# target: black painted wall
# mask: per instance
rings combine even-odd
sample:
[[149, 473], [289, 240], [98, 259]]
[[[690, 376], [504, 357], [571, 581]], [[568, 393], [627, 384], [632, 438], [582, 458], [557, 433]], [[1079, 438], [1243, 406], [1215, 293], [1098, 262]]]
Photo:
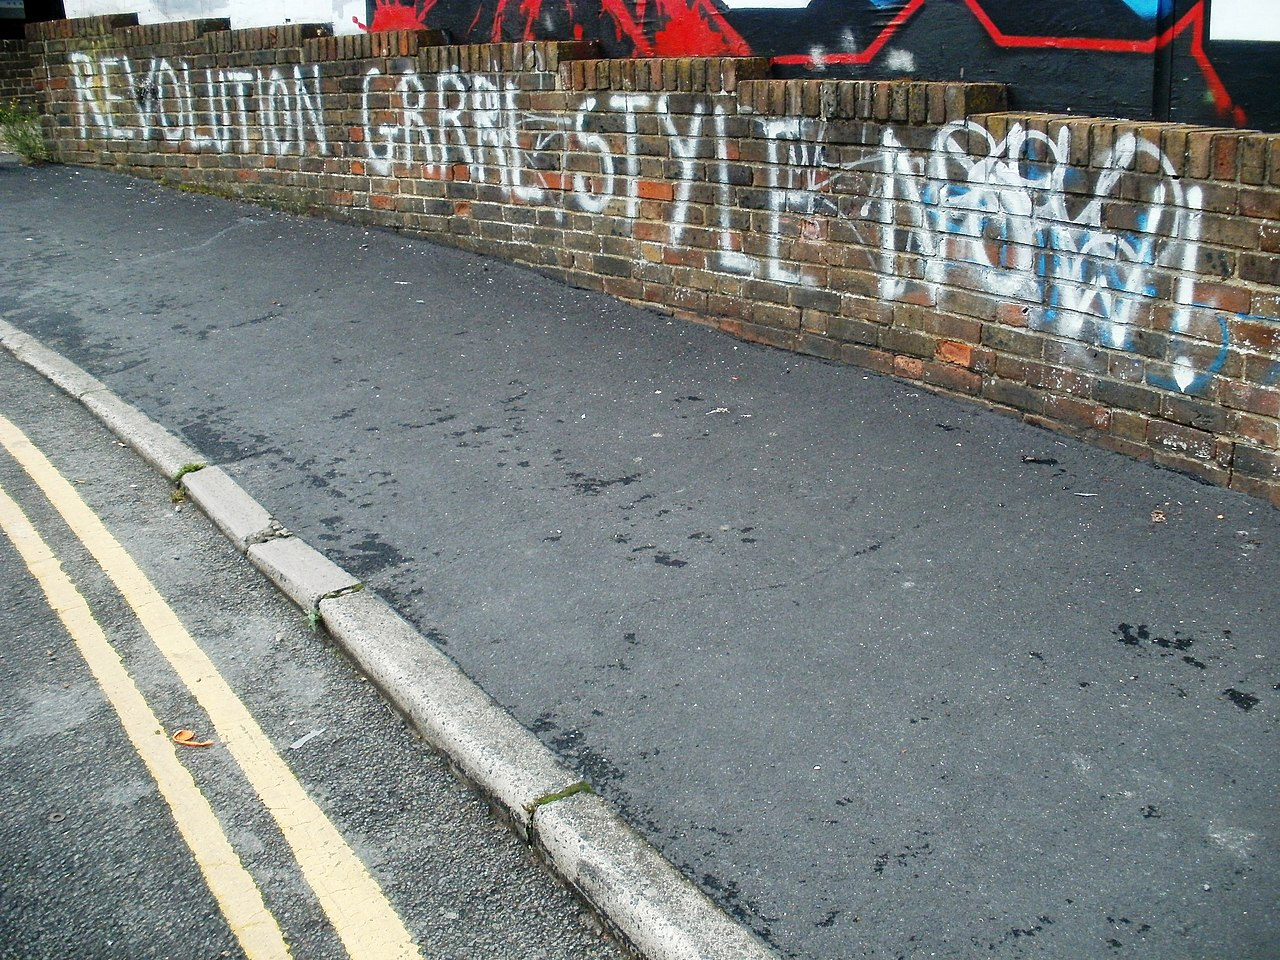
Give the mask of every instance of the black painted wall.
[[25, 24], [63, 19], [65, 16], [63, 0], [25, 0], [23, 7], [23, 15], [10, 17], [0, 16], [0, 39], [23, 39], [25, 32]]
[[[609, 56], [757, 55], [773, 57], [778, 75], [1000, 81], [1010, 85], [1014, 109], [1251, 127], [1280, 132], [1280, 43], [1218, 41], [1209, 36], [1210, 0], [812, 0], [803, 8], [734, 9], [735, 0], [415, 0], [371, 0], [371, 29], [423, 26], [446, 30], [455, 43], [529, 39], [598, 39]], [[1271, 5], [1280, 18], [1280, 0]]]

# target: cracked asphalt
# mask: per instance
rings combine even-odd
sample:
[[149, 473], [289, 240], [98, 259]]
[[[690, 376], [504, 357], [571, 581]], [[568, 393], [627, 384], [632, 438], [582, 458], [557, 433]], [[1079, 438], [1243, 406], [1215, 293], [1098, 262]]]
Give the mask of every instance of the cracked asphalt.
[[0, 315], [71, 358], [218, 463], [285, 524], [364, 579], [626, 815], [679, 868], [786, 957], [1279, 957], [1276, 715], [1280, 707], [1280, 513], [1265, 505], [865, 371], [750, 345], [509, 266], [396, 234], [294, 217], [99, 172], [0, 167]]

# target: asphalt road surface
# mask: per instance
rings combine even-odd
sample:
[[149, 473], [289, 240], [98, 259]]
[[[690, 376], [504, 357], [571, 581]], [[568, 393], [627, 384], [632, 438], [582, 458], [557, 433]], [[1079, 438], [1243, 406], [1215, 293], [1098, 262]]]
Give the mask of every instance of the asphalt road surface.
[[[620, 954], [572, 899], [404, 727], [359, 677], [190, 506], [170, 502], [170, 488], [76, 404], [6, 355], [0, 359], [0, 760], [0, 957], [25, 960], [260, 957], [331, 958], [619, 958]], [[118, 587], [57, 510], [79, 496], [169, 604], [215, 672], [187, 686], [131, 604], [138, 595]], [[48, 563], [30, 567], [20, 549], [41, 543], [54, 555], [128, 675], [125, 682], [90, 671], [93, 642], [55, 617], [44, 589], [59, 577]], [[49, 496], [15, 458], [8, 445], [21, 431], [43, 453], [71, 489]], [[218, 735], [214, 723], [238, 704], [246, 707], [267, 741], [262, 757]], [[209, 843], [224, 835], [247, 878], [247, 892], [208, 881], [220, 858]], [[126, 734], [129, 680], [145, 701], [140, 750]], [[293, 778], [306, 799], [277, 804], [280, 782]], [[181, 728], [212, 746], [185, 748], [168, 741]], [[167, 763], [194, 785], [195, 797], [175, 792]], [[341, 873], [345, 856], [367, 872], [369, 885]], [[231, 703], [209, 694], [219, 675], [229, 684]], [[306, 857], [324, 859], [318, 875], [303, 875]], [[162, 755], [159, 772], [142, 759], [157, 744]], [[336, 843], [321, 846], [323, 820], [334, 826]], [[253, 930], [275, 923], [275, 934], [255, 937]], [[259, 890], [258, 914], [244, 909]], [[215, 819], [201, 821], [201, 800]], [[23, 537], [21, 516], [35, 529]]]
[[267, 509], [389, 599], [484, 688], [595, 785], [683, 871], [786, 956], [814, 960], [850, 957], [1274, 958], [1280, 955], [1276, 718], [1280, 703], [1280, 511], [865, 371], [751, 346], [502, 264], [393, 234], [292, 217], [95, 171], [0, 170], [0, 315], [66, 354], [229, 471]]

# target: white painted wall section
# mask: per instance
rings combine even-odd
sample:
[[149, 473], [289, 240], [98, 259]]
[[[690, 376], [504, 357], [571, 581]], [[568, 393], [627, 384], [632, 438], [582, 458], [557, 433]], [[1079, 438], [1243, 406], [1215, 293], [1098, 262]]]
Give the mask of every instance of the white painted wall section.
[[335, 33], [354, 33], [360, 31], [352, 18], [367, 22], [365, 0], [124, 0], [63, 0], [68, 18], [76, 18], [136, 11], [140, 23], [146, 24], [210, 18], [230, 18], [233, 29], [296, 23], [332, 23]]
[[1280, 42], [1280, 4], [1275, 0], [1213, 0], [1210, 9], [1209, 36], [1211, 40], [1235, 40], [1273, 42]]

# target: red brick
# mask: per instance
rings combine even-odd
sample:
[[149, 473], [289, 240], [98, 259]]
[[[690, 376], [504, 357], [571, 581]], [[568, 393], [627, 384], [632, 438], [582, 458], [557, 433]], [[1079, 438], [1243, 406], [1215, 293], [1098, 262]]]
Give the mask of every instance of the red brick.
[[1241, 190], [1239, 194], [1239, 212], [1243, 215], [1249, 217], [1274, 220], [1280, 219], [1280, 191], [1272, 190]]
[[1234, 133], [1215, 137], [1212, 142], [1211, 163], [1211, 174], [1214, 179], [1225, 181], [1236, 181], [1239, 174], [1238, 155], [1240, 136]]
[[1268, 224], [1264, 224], [1261, 230], [1260, 241], [1260, 247], [1265, 252], [1276, 253], [1280, 252], [1280, 225]]
[[1191, 300], [1197, 306], [1228, 311], [1234, 313], [1248, 313], [1251, 308], [1251, 294], [1247, 289], [1211, 282], [1195, 281], [1192, 286]]
[[1140, 413], [1126, 410], [1112, 410], [1110, 430], [1113, 436], [1132, 441], [1140, 441], [1144, 446], [1147, 439], [1148, 425], [1150, 418]]
[[636, 221], [632, 228], [632, 235], [636, 240], [647, 241], [664, 244], [670, 241], [671, 235], [671, 229], [669, 224], [652, 221]]
[[974, 348], [972, 351], [972, 357], [970, 367], [975, 373], [986, 374], [992, 372], [996, 366], [997, 355], [994, 351], [984, 348]]
[[917, 358], [901, 356], [894, 356], [893, 371], [895, 375], [909, 379], [918, 380], [923, 377], [923, 361]]
[[1253, 282], [1274, 285], [1280, 285], [1280, 256], [1247, 253], [1241, 255], [1239, 259], [1239, 271], [1241, 278]]
[[1244, 349], [1280, 358], [1280, 321], [1234, 320], [1229, 322], [1230, 342], [1233, 349]]
[[813, 334], [801, 333], [796, 338], [795, 349], [802, 353], [830, 360], [840, 360], [841, 344], [833, 340]]
[[1226, 485], [1232, 476], [1230, 470], [1211, 461], [1169, 452], [1161, 449], [1154, 449], [1152, 460], [1161, 466], [1199, 478], [1209, 483], [1220, 485]]
[[1219, 401], [1226, 407], [1268, 417], [1276, 418], [1280, 417], [1280, 390], [1236, 381], [1220, 381], [1218, 388]]
[[1054, 394], [1045, 396], [1044, 415], [1071, 425], [1098, 430], [1108, 430], [1110, 426], [1110, 412], [1106, 407], [1088, 400]]
[[1264, 417], [1241, 412], [1230, 412], [1227, 416], [1229, 433], [1264, 447], [1268, 447], [1274, 449], [1280, 447], [1280, 421], [1273, 417]]
[[1209, 460], [1213, 458], [1216, 442], [1211, 434], [1189, 427], [1160, 420], [1151, 420], [1148, 425], [1148, 442], [1153, 448], [1180, 457], [1192, 457], [1202, 460]]
[[1027, 364], [1027, 383], [1042, 388], [1057, 394], [1089, 398], [1093, 392], [1097, 379], [1091, 375], [1049, 364]]
[[923, 361], [923, 381], [929, 384], [952, 392], [975, 396], [981, 392], [983, 380], [981, 375], [962, 367], [949, 364]]
[[[738, 172], [757, 170], [768, 151], [749, 126], [751, 111], [909, 120], [894, 132], [915, 161], [926, 162], [936, 124], [957, 107], [1002, 104], [967, 86], [877, 81], [763, 80], [768, 64], [693, 59], [629, 61], [549, 47], [491, 44], [431, 48], [415, 34], [310, 39], [274, 27], [201, 40], [212, 69], [291, 63], [296, 54], [276, 49], [287, 40], [309, 63], [341, 52], [349, 61], [325, 72], [323, 90], [332, 133], [327, 157], [309, 142], [303, 156], [266, 156], [259, 141], [245, 155], [196, 153], [193, 144], [155, 141], [79, 144], [51, 121], [73, 118], [67, 67], [60, 62], [43, 86], [52, 103], [49, 129], [72, 161], [111, 166], [136, 175], [205, 183], [221, 191], [327, 207], [332, 216], [438, 234], [458, 246], [533, 264], [560, 278], [696, 322], [713, 322], [738, 336], [906, 377], [942, 391], [974, 395], [1033, 421], [1224, 483], [1233, 454], [1238, 462], [1236, 486], [1274, 500], [1280, 481], [1271, 476], [1280, 435], [1280, 296], [1280, 146], [1272, 136], [1217, 129], [992, 113], [983, 122], [998, 140], [1018, 123], [1030, 131], [1070, 131], [1073, 167], [1096, 166], [1070, 190], [1079, 200], [1120, 137], [1134, 133], [1162, 146], [1177, 177], [1201, 191], [1197, 251], [1187, 260], [1167, 218], [1159, 223], [1155, 295], [1135, 296], [1125, 349], [1096, 345], [1092, 327], [1077, 340], [1045, 331], [1046, 305], [992, 295], [992, 270], [970, 261], [977, 242], [1011, 274], [1035, 270], [1033, 247], [999, 239], [947, 239], [941, 256], [896, 251], [917, 212], [900, 196], [890, 224], [861, 216], [862, 204], [877, 195], [880, 128], [852, 122], [829, 127], [830, 208], [816, 216], [807, 205], [772, 213], [769, 183], [801, 188], [812, 167], [789, 167], [749, 185], [710, 183], [704, 168], [727, 158]], [[424, 166], [420, 153], [386, 177], [370, 179], [359, 109], [368, 56], [375, 47], [388, 55], [414, 56], [421, 70], [560, 71], [562, 87], [543, 91], [544, 77], [523, 77], [518, 108], [567, 119], [592, 95], [604, 141], [616, 155], [635, 142], [638, 159], [612, 180], [603, 177], [600, 156], [572, 133], [549, 145], [533, 128], [520, 134], [518, 157], [540, 157], [516, 175], [529, 194], [517, 197], [497, 170], [478, 165]], [[696, 162], [700, 170], [685, 183], [663, 175], [680, 171], [662, 118], [642, 109], [634, 142], [597, 94], [565, 90], [660, 89], [738, 88], [724, 101], [688, 91], [673, 98], [669, 110], [681, 116], [724, 106], [725, 137]], [[1135, 231], [1165, 165], [1141, 156], [1106, 199], [1106, 226]], [[1222, 317], [1231, 325], [1228, 356], [1194, 398], [1152, 385], [1172, 378], [1177, 357], [1205, 372], [1219, 362]], [[107, 41], [134, 44], [140, 56], [171, 56], [153, 41], [180, 42], [194, 35], [182, 24], [137, 28]], [[392, 106], [401, 65], [381, 63], [369, 103], [374, 124], [401, 122]], [[675, 233], [665, 219], [687, 186], [689, 221]], [[569, 195], [589, 188], [607, 208], [604, 215], [588, 214]], [[1195, 285], [1178, 305], [1174, 267], [1185, 271]], [[892, 301], [880, 298], [885, 269], [902, 284]], [[765, 271], [771, 261], [804, 276], [803, 284]], [[962, 131], [954, 140], [958, 150], [985, 140]], [[463, 117], [457, 140], [472, 139], [476, 126]], [[733, 266], [721, 252], [746, 253]]]
[[1280, 451], [1255, 447], [1244, 443], [1235, 443], [1233, 449], [1231, 463], [1237, 473], [1272, 482], [1280, 482]]
[[972, 345], [980, 342], [982, 326], [980, 322], [967, 317], [959, 317], [948, 314], [928, 312], [922, 317], [921, 327], [924, 331], [942, 338]]
[[779, 328], [783, 328], [793, 331], [798, 331], [800, 323], [801, 310], [793, 307], [763, 303], [758, 303], [753, 306], [752, 316], [757, 323]]
[[1242, 355], [1244, 360], [1244, 369], [1238, 378], [1257, 384], [1270, 387], [1280, 385], [1280, 359], [1274, 356], [1247, 353]]
[[947, 340], [938, 343], [935, 355], [937, 359], [946, 363], [954, 364], [968, 368], [972, 362], [972, 353], [973, 349], [971, 345]]
[[669, 182], [648, 180], [641, 180], [636, 182], [636, 195], [643, 199], [648, 199], [670, 201], [674, 199], [675, 184]]
[[1098, 434], [1089, 438], [1099, 445], [1105, 448], [1138, 460], [1151, 460], [1153, 456], [1153, 451], [1143, 443], [1111, 434]]
[[1040, 308], [1034, 308], [1030, 305], [1016, 302], [1002, 302], [997, 306], [995, 318], [996, 322], [1009, 326], [1023, 328], [1028, 327], [1031, 320]]
[[707, 251], [681, 248], [667, 248], [664, 252], [663, 261], [669, 265], [690, 267], [698, 269], [706, 269], [708, 256]]
[[797, 336], [794, 332], [769, 326], [747, 323], [741, 323], [737, 325], [739, 331], [737, 335], [743, 339], [783, 349], [794, 349], [796, 344]]
[[842, 344], [841, 349], [841, 361], [853, 365], [887, 375], [894, 372], [894, 358], [891, 353], [870, 347], [853, 344]]

